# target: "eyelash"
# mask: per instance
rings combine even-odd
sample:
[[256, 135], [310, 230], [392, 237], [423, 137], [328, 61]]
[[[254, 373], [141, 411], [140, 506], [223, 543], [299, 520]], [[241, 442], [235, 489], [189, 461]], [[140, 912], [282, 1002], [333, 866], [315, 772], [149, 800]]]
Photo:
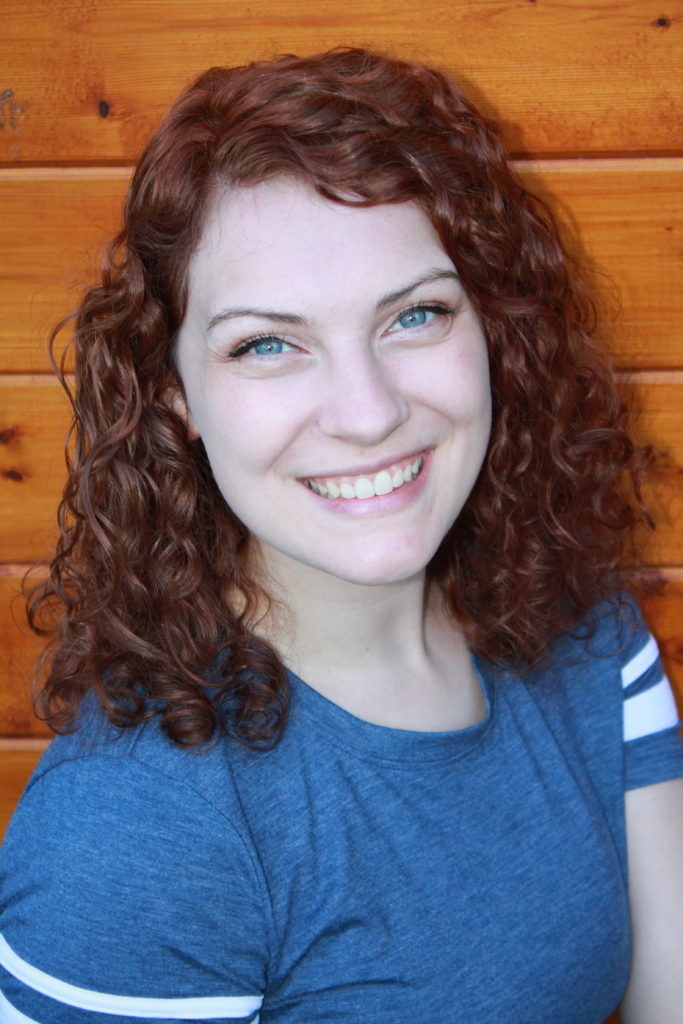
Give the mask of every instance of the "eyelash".
[[[410, 314], [422, 312], [443, 316], [451, 315], [455, 312], [454, 308], [438, 303], [415, 303], [401, 311], [393, 320], [391, 326]], [[275, 335], [265, 334], [247, 340], [239, 344], [229, 355], [229, 359], [239, 359], [248, 354], [259, 345], [270, 341], [293, 347], [290, 343]], [[411, 330], [411, 327], [403, 327], [402, 330]]]
[[239, 344], [229, 355], [229, 359], [238, 359], [250, 353], [256, 347], [260, 344], [271, 342], [279, 343], [293, 347], [290, 343], [275, 335], [267, 334], [251, 338]]
[[[438, 303], [416, 303], [403, 310], [396, 316], [392, 322], [392, 326], [405, 317], [411, 314], [420, 312], [433, 313], [436, 315], [451, 315], [456, 311], [451, 307]], [[401, 328], [405, 330], [409, 330], [412, 328]]]

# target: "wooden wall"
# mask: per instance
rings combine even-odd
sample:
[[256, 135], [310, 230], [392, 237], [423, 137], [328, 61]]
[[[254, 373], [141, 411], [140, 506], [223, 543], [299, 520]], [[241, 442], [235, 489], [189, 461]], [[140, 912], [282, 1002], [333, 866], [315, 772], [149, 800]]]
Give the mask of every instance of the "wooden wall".
[[115, 229], [131, 166], [165, 107], [185, 82], [210, 64], [236, 63], [281, 52], [311, 53], [337, 44], [365, 44], [436, 64], [454, 75], [489, 114], [499, 119], [524, 177], [551, 200], [577, 247], [608, 272], [622, 308], [614, 334], [614, 348], [625, 382], [643, 407], [642, 431], [669, 455], [650, 487], [660, 523], [647, 548], [648, 561], [670, 580], [666, 597], [648, 601], [647, 612], [662, 641], [679, 696], [683, 696], [683, 575], [682, 491], [683, 437], [683, 0], [454, 0], [447, 5], [435, 0], [347, 0], [343, 1], [211, 0], [11, 0], [3, 5], [0, 75], [0, 537], [0, 773], [0, 826], [47, 735], [30, 711], [30, 666], [36, 647], [25, 626], [18, 589], [29, 564], [48, 558], [55, 535], [55, 507], [62, 483], [62, 447], [67, 421], [67, 406], [49, 372], [45, 338], [54, 320], [73, 307], [80, 289], [95, 269], [102, 240]]

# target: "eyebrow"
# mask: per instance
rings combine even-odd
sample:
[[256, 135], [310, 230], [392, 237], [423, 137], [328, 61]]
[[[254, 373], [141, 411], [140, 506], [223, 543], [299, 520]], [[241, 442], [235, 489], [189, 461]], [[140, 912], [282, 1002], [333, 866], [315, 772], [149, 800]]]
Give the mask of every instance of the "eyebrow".
[[377, 302], [376, 307], [378, 311], [405, 297], [421, 285], [444, 279], [460, 280], [458, 275], [454, 270], [436, 269], [436, 268], [417, 279], [405, 287], [385, 295]]
[[[296, 314], [256, 307], [238, 307], [219, 310], [209, 318], [206, 329], [207, 333], [219, 324], [223, 322], [235, 319], [250, 317], [269, 320], [274, 322], [295, 325], [305, 325], [309, 322], [303, 316]], [[455, 270], [433, 269], [402, 288], [386, 294], [380, 298], [376, 304], [376, 310], [380, 311], [389, 305], [404, 298], [421, 285], [444, 279], [460, 280]]]
[[211, 316], [207, 324], [207, 333], [220, 323], [234, 319], [249, 317], [255, 317], [288, 324], [303, 325], [308, 321], [300, 315], [259, 308], [243, 307], [234, 308], [221, 310]]

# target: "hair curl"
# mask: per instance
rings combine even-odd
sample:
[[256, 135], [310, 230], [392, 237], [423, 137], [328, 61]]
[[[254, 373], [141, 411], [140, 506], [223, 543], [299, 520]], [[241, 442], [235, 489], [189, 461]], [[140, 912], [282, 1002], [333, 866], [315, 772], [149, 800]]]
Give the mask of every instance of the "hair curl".
[[417, 203], [428, 214], [459, 273], [489, 340], [494, 424], [488, 454], [472, 495], [427, 570], [476, 651], [497, 663], [516, 666], [536, 663], [553, 637], [575, 625], [593, 603], [629, 580], [623, 556], [638, 523], [647, 520], [639, 489], [649, 452], [633, 443], [607, 357], [592, 340], [594, 306], [566, 256], [549, 210], [526, 190], [510, 169], [495, 128], [437, 71], [356, 49], [343, 49], [308, 58], [289, 56], [236, 68], [210, 68], [182, 93], [152, 138], [135, 170], [125, 208], [124, 226], [109, 248], [99, 285], [86, 292], [75, 321], [74, 422], [66, 488], [59, 513], [61, 535], [48, 580], [29, 600], [30, 624], [53, 637], [49, 670], [38, 704], [55, 731], [73, 729], [84, 694], [94, 692], [111, 721], [126, 727], [158, 713], [171, 740], [191, 747], [207, 743], [224, 729], [250, 743], [276, 740], [287, 711], [286, 675], [275, 651], [252, 633], [248, 624], [264, 595], [246, 570], [250, 534], [225, 503], [213, 480], [201, 442], [191, 440], [167, 398], [178, 383], [172, 347], [186, 311], [188, 262], [199, 241], [208, 206], [219, 189], [292, 174], [329, 199], [342, 204]]

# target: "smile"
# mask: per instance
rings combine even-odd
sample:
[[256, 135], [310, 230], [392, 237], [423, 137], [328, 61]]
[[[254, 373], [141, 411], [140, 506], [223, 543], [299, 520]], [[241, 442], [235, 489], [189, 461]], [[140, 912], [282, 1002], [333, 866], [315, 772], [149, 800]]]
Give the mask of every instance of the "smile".
[[421, 454], [408, 461], [391, 465], [373, 475], [345, 476], [338, 476], [330, 478], [306, 478], [305, 483], [312, 491], [322, 497], [331, 499], [362, 500], [388, 494], [411, 482], [420, 475], [425, 457]]

